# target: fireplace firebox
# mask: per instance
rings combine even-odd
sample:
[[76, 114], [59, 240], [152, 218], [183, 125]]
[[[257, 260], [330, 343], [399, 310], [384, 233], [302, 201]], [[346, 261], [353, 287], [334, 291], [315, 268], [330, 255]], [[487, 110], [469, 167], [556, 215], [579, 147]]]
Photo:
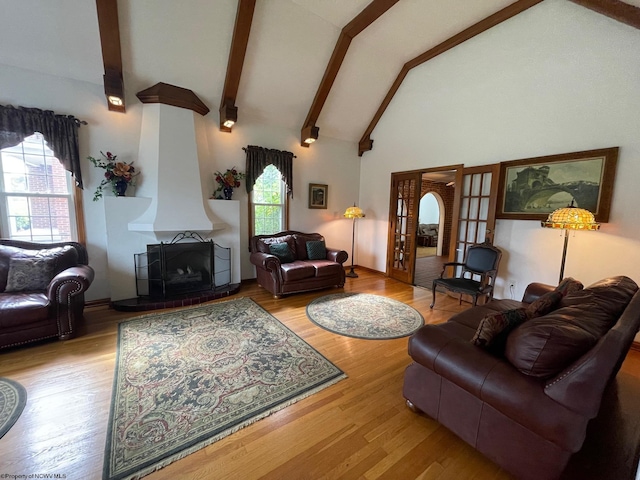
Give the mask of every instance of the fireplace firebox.
[[213, 290], [218, 287], [229, 285], [231, 280], [231, 267], [230, 248], [222, 247], [211, 240], [205, 240], [196, 233], [192, 232], [185, 232], [177, 235], [171, 242], [147, 245], [147, 252], [134, 255], [136, 272], [136, 288], [138, 297], [146, 297], [164, 299]]

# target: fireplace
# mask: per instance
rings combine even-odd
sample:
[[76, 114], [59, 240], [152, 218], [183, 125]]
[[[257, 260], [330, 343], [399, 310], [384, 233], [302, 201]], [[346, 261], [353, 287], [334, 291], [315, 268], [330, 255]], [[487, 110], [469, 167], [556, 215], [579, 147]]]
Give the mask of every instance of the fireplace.
[[228, 286], [231, 282], [231, 261], [230, 248], [222, 247], [211, 240], [203, 240], [196, 232], [185, 232], [176, 236], [171, 242], [147, 245], [147, 252], [135, 254], [136, 282], [136, 289], [138, 297], [148, 297], [154, 299], [165, 299], [186, 296], [214, 290], [219, 287]]

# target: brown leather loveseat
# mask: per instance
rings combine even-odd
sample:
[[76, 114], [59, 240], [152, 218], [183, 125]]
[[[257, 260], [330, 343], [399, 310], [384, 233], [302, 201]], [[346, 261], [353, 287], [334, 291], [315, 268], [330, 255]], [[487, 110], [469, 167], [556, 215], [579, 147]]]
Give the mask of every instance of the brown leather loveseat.
[[573, 292], [553, 292], [553, 287], [537, 284], [529, 285], [521, 302], [510, 300], [497, 300], [459, 313], [443, 324], [424, 326], [409, 339], [409, 353], [414, 362], [405, 370], [403, 393], [409, 406], [432, 417], [496, 463], [520, 479], [558, 479], [572, 454], [583, 446], [589, 421], [598, 415], [605, 388], [618, 371], [640, 326], [640, 295], [637, 284], [626, 276], [609, 278]]
[[84, 293], [92, 283], [94, 276], [94, 270], [88, 265], [87, 251], [81, 244], [74, 242], [66, 242], [47, 244], [0, 239], [0, 348], [16, 346], [30, 342], [56, 337], [62, 340], [70, 338], [77, 332], [78, 324], [82, 318], [84, 306]]
[[258, 284], [270, 291], [277, 299], [285, 294], [300, 292], [331, 287], [344, 287], [345, 273], [343, 264], [348, 258], [348, 254], [343, 250], [339, 250], [326, 247], [323, 236], [317, 233], [304, 233], [296, 231], [285, 231], [272, 235], [261, 235], [252, 237], [250, 241], [251, 254], [250, 259], [251, 263], [255, 265]]

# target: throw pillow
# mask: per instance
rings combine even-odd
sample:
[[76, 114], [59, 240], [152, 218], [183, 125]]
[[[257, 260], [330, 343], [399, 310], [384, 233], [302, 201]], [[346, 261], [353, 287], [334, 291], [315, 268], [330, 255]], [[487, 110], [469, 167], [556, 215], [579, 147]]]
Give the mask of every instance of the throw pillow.
[[283, 242], [284, 243], [274, 243], [269, 245], [269, 250], [271, 254], [279, 258], [281, 263], [292, 263], [295, 259], [291, 250], [288, 244]]
[[5, 292], [34, 291], [46, 289], [54, 276], [54, 272], [55, 260], [51, 258], [11, 258], [10, 261]]
[[527, 319], [526, 308], [517, 308], [487, 315], [481, 320], [474, 336], [471, 341], [475, 345], [485, 348], [495, 349], [497, 354], [503, 349], [506, 339], [510, 332], [522, 323]]
[[322, 241], [307, 241], [306, 244], [307, 255], [309, 260], [322, 260], [326, 259], [327, 254], [326, 249], [325, 242], [321, 240]]
[[572, 293], [578, 292], [584, 288], [584, 285], [580, 282], [570, 277], [563, 279], [555, 289], [554, 291], [561, 293], [563, 297], [564, 297]]
[[546, 315], [558, 307], [564, 295], [560, 291], [554, 290], [543, 295], [529, 305], [526, 309], [527, 317], [532, 318], [538, 317]]

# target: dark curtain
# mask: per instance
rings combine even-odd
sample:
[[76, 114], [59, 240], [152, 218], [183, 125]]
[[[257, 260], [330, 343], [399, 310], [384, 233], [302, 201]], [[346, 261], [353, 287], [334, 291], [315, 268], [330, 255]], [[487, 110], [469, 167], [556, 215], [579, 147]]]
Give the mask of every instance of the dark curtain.
[[293, 162], [294, 154], [290, 152], [273, 149], [268, 149], [261, 147], [251, 145], [243, 149], [246, 151], [246, 185], [247, 193], [251, 192], [257, 179], [268, 165], [274, 165], [280, 172], [282, 179], [287, 184], [287, 195], [293, 197], [293, 187], [292, 183], [293, 175]]
[[71, 172], [79, 188], [83, 188], [78, 142], [78, 128], [82, 122], [70, 115], [57, 115], [53, 112], [33, 108], [17, 107], [0, 105], [0, 149], [17, 145], [27, 137], [37, 132], [41, 133], [49, 146], [66, 170]]

